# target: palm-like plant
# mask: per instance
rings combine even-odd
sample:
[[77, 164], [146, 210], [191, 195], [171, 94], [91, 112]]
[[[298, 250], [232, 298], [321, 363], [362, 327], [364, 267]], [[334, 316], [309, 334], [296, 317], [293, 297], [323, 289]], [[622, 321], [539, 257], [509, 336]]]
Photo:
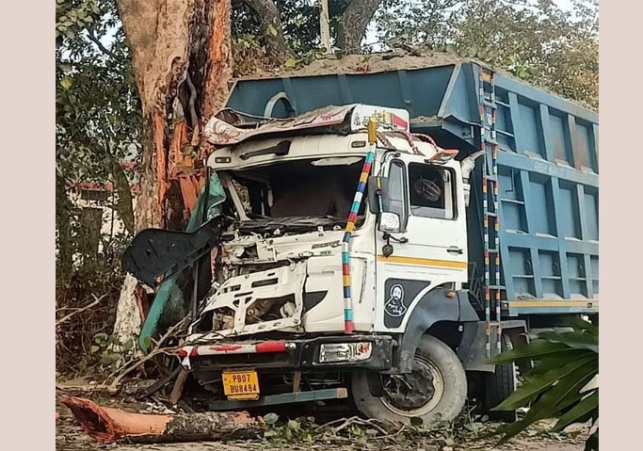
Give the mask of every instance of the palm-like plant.
[[535, 422], [545, 419], [558, 418], [557, 422], [551, 432], [560, 432], [573, 423], [584, 423], [592, 419], [592, 432], [586, 443], [585, 451], [598, 451], [598, 384], [594, 383], [598, 376], [598, 327], [584, 321], [579, 321], [573, 324], [573, 331], [564, 333], [544, 332], [528, 344], [501, 354], [492, 360], [495, 364], [513, 362], [525, 359], [529, 359], [535, 362], [533, 369], [526, 376], [525, 383], [508, 398], [492, 410], [514, 410], [524, 407], [530, 407], [526, 417], [521, 421], [501, 427], [497, 432], [502, 435], [500, 443], [505, 442]]

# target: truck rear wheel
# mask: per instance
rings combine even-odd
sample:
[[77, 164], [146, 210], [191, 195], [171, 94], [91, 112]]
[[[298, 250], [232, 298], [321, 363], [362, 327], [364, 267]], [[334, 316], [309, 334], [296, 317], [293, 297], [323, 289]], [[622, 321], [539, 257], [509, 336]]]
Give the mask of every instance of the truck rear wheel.
[[424, 425], [442, 421], [452, 421], [460, 414], [466, 401], [467, 387], [466, 375], [461, 363], [452, 349], [434, 336], [423, 335], [416, 351], [412, 373], [404, 375], [381, 375], [383, 395], [379, 397], [371, 395], [366, 372], [355, 373], [352, 382], [352, 392], [355, 404], [360, 412], [368, 417], [386, 421], [394, 421], [410, 424], [412, 418], [421, 418]]
[[[506, 364], [496, 365], [495, 373], [486, 373], [485, 376], [484, 410], [490, 419], [510, 423], [517, 421], [517, 415], [516, 411], [490, 411], [514, 393], [517, 388], [517, 369], [515, 363], [508, 363]], [[502, 352], [513, 349], [510, 338], [502, 334]]]

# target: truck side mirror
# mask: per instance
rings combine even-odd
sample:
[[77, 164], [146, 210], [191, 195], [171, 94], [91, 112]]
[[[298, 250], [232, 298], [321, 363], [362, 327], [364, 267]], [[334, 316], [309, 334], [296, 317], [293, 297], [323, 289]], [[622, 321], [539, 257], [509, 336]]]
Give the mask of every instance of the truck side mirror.
[[372, 176], [368, 178], [368, 198], [369, 208], [372, 213], [378, 215], [378, 230], [387, 233], [398, 233], [402, 231], [402, 219], [399, 212], [389, 211], [388, 198], [388, 178], [384, 177]]
[[381, 209], [381, 201], [380, 194], [381, 196], [382, 187], [385, 186], [385, 180], [381, 177], [373, 176], [369, 176], [367, 183], [367, 191], [368, 203], [370, 212], [376, 215], [380, 213]]

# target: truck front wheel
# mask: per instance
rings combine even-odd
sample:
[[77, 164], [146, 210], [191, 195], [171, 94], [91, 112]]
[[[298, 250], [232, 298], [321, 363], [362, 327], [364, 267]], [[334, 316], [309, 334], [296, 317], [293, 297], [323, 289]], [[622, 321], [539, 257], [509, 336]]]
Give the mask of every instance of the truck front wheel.
[[433, 336], [423, 335], [416, 351], [412, 373], [403, 375], [381, 375], [382, 391], [383, 395], [378, 397], [371, 394], [366, 372], [355, 373], [352, 382], [352, 392], [355, 405], [360, 412], [368, 417], [386, 421], [394, 421], [410, 424], [412, 418], [421, 418], [424, 425], [442, 421], [452, 421], [460, 414], [465, 404], [467, 392], [467, 382], [465, 372], [457, 356], [451, 348]]

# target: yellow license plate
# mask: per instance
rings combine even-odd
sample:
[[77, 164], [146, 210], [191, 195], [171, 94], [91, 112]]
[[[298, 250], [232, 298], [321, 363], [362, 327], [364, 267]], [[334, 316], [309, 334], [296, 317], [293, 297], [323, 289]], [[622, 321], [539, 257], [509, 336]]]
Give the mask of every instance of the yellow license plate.
[[229, 400], [254, 400], [258, 399], [260, 393], [258, 375], [256, 371], [236, 371], [234, 372], [223, 372], [222, 377], [225, 395], [227, 396]]

